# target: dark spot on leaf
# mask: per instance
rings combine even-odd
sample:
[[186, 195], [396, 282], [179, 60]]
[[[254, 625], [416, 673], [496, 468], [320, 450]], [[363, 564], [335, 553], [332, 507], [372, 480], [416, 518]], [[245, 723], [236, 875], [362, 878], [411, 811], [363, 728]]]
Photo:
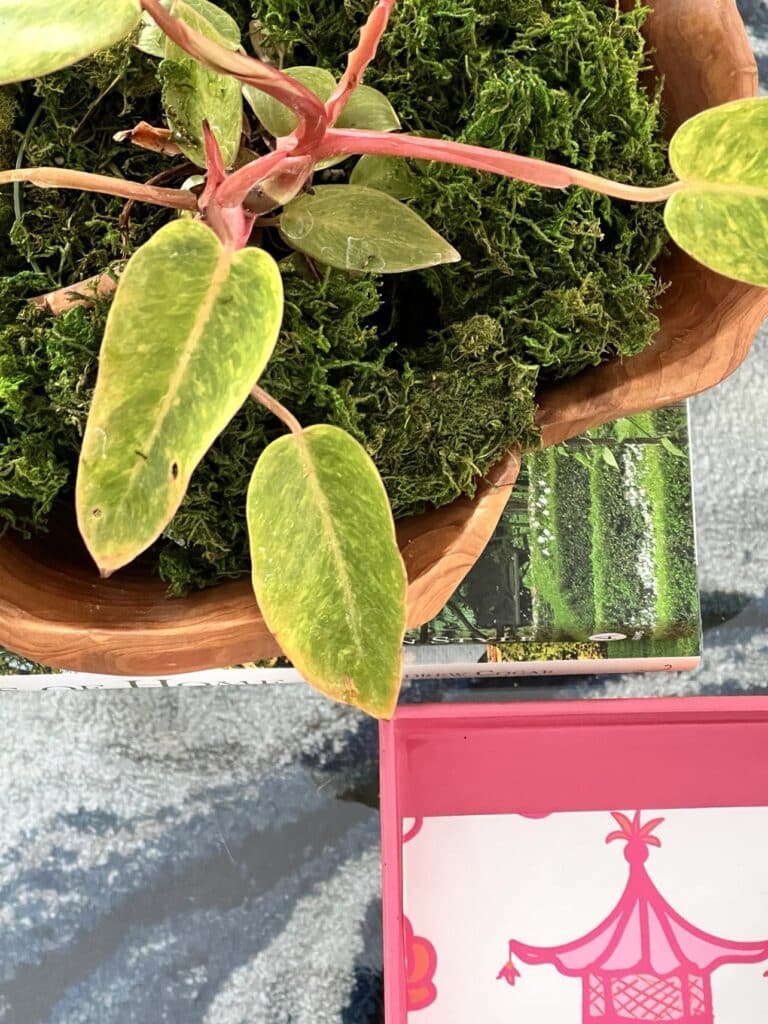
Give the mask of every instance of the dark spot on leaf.
[[171, 466], [171, 476], [175, 481], [178, 477], [179, 473], [179, 467], [177, 462], [173, 462]]
[[146, 461], [147, 460], [147, 456], [142, 452], [138, 450], [135, 450], [135, 454], [141, 458]]
[[102, 510], [99, 508], [94, 508], [92, 511], [92, 516], [95, 518], [99, 518], [102, 514]]

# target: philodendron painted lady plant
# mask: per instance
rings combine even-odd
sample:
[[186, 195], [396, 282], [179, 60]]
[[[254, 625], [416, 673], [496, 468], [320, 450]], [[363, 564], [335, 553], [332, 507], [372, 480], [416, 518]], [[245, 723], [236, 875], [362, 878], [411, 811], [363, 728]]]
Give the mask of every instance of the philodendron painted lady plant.
[[[555, 189], [578, 187], [635, 202], [665, 203], [665, 225], [680, 247], [722, 275], [768, 287], [768, 146], [768, 100], [744, 100], [707, 111], [684, 124], [671, 141], [670, 158], [677, 180], [660, 188], [639, 188], [544, 161], [475, 146], [399, 133], [399, 118], [383, 94], [361, 83], [392, 13], [396, 0], [379, 0], [363, 28], [340, 81], [316, 66], [280, 70], [241, 51], [239, 27], [208, 0], [112, 0], [95, 10], [90, 0], [0, 0], [0, 84], [40, 78], [131, 36], [137, 48], [161, 60], [158, 71], [168, 128], [140, 124], [125, 135], [139, 146], [183, 155], [207, 172], [174, 189], [55, 167], [0, 171], [0, 184], [28, 182], [41, 187], [96, 191], [171, 208], [181, 212], [132, 255], [120, 277], [103, 338], [98, 377], [80, 455], [75, 502], [80, 532], [102, 575], [109, 576], [151, 546], [175, 515], [198, 463], [249, 396], [280, 418], [287, 432], [264, 450], [254, 469], [246, 499], [254, 590], [266, 622], [295, 666], [322, 692], [384, 718], [391, 714], [398, 696], [406, 612], [406, 578], [384, 485], [363, 446], [336, 425], [307, 427], [257, 384], [277, 341], [283, 314], [282, 278], [273, 255], [259, 244], [263, 227], [277, 228], [284, 242], [313, 263], [356, 273], [400, 273], [457, 261], [460, 254], [401, 200], [409, 177], [405, 159], [443, 162]], [[244, 101], [274, 142], [266, 154], [244, 153], [240, 145]], [[313, 173], [353, 156], [361, 157], [346, 184], [313, 184]]]

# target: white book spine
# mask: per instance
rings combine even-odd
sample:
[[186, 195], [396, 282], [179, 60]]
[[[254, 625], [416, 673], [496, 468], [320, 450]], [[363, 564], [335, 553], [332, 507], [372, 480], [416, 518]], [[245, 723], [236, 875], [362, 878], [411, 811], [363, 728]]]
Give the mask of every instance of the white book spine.
[[[30, 692], [227, 686], [232, 685], [250, 686], [303, 682], [303, 677], [295, 669], [275, 668], [227, 669], [159, 676], [119, 676], [90, 673], [33, 674], [0, 676], [0, 692], [26, 693]], [[461, 678], [495, 677], [506, 678], [537, 676], [552, 677], [567, 675], [686, 671], [695, 669], [701, 660], [697, 657], [647, 658], [479, 663], [407, 664], [404, 668], [404, 679]]]

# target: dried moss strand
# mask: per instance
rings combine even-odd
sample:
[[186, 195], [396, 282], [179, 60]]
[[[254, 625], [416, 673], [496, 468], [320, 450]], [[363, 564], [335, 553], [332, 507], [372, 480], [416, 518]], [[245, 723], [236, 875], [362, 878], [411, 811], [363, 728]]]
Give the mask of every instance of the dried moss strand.
[[75, 284], [70, 285], [30, 298], [29, 302], [51, 314], [57, 316], [76, 306], [87, 305], [92, 305], [97, 297], [104, 298], [111, 295], [117, 286], [117, 278], [109, 273], [99, 274]]

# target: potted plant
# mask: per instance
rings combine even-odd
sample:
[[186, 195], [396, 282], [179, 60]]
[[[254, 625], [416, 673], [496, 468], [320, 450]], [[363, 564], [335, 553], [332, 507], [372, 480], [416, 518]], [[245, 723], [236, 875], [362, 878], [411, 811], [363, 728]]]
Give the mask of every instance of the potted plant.
[[[384, 94], [359, 89], [392, 15], [393, 0], [381, 0], [370, 13], [339, 83], [310, 66], [287, 73], [241, 52], [224, 13], [204, 0], [120, 0], [98, 21], [82, 0], [55, 5], [4, 0], [0, 14], [10, 46], [0, 66], [5, 82], [40, 77], [138, 32], [138, 46], [162, 59], [159, 72], [169, 130], [141, 124], [130, 133], [133, 143], [163, 152], [179, 150], [207, 171], [178, 190], [61, 168], [20, 168], [0, 174], [0, 182], [101, 191], [191, 214], [164, 224], [126, 263], [110, 310], [78, 473], [78, 528], [104, 577], [132, 561], [169, 525], [198, 462], [249, 394], [284, 423], [288, 433], [268, 445], [256, 465], [247, 494], [253, 580], [263, 619], [241, 581], [178, 603], [155, 599], [141, 574], [99, 583], [89, 567], [45, 556], [46, 569], [26, 581], [41, 549], [4, 540], [0, 568], [4, 586], [1, 640], [23, 653], [64, 665], [115, 671], [177, 671], [273, 654], [277, 641], [310, 681], [334, 697], [386, 717], [396, 701], [403, 629], [432, 616], [481, 552], [514, 481], [519, 449], [511, 450], [486, 476], [475, 494], [399, 527], [400, 558], [384, 486], [363, 446], [338, 427], [304, 426], [257, 382], [272, 352], [282, 322], [282, 281], [267, 233], [275, 227], [308, 276], [326, 264], [354, 274], [400, 272], [454, 262], [459, 253], [401, 200], [411, 186], [400, 161], [408, 158], [512, 178], [546, 189], [582, 188], [629, 203], [664, 203], [667, 229], [700, 263], [674, 251], [657, 339], [639, 355], [613, 360], [538, 391], [542, 443], [553, 443], [608, 419], [676, 400], [717, 382], [742, 359], [765, 307], [768, 261], [759, 234], [766, 212], [766, 155], [759, 141], [768, 117], [764, 101], [742, 99], [755, 85], [735, 8], [713, 3], [663, 5], [649, 22], [660, 72], [669, 71], [670, 124], [723, 100], [742, 100], [686, 121], [672, 139], [673, 180], [649, 189], [632, 186], [549, 161], [444, 139], [396, 133], [397, 116]], [[271, 141], [261, 153], [240, 151], [241, 88]], [[349, 156], [363, 157], [345, 184], [317, 184], [314, 175]], [[99, 276], [94, 290], [110, 290], [111, 279]], [[44, 300], [53, 308], [63, 300], [58, 293]], [[702, 41], [713, 41], [713, 62]]]

